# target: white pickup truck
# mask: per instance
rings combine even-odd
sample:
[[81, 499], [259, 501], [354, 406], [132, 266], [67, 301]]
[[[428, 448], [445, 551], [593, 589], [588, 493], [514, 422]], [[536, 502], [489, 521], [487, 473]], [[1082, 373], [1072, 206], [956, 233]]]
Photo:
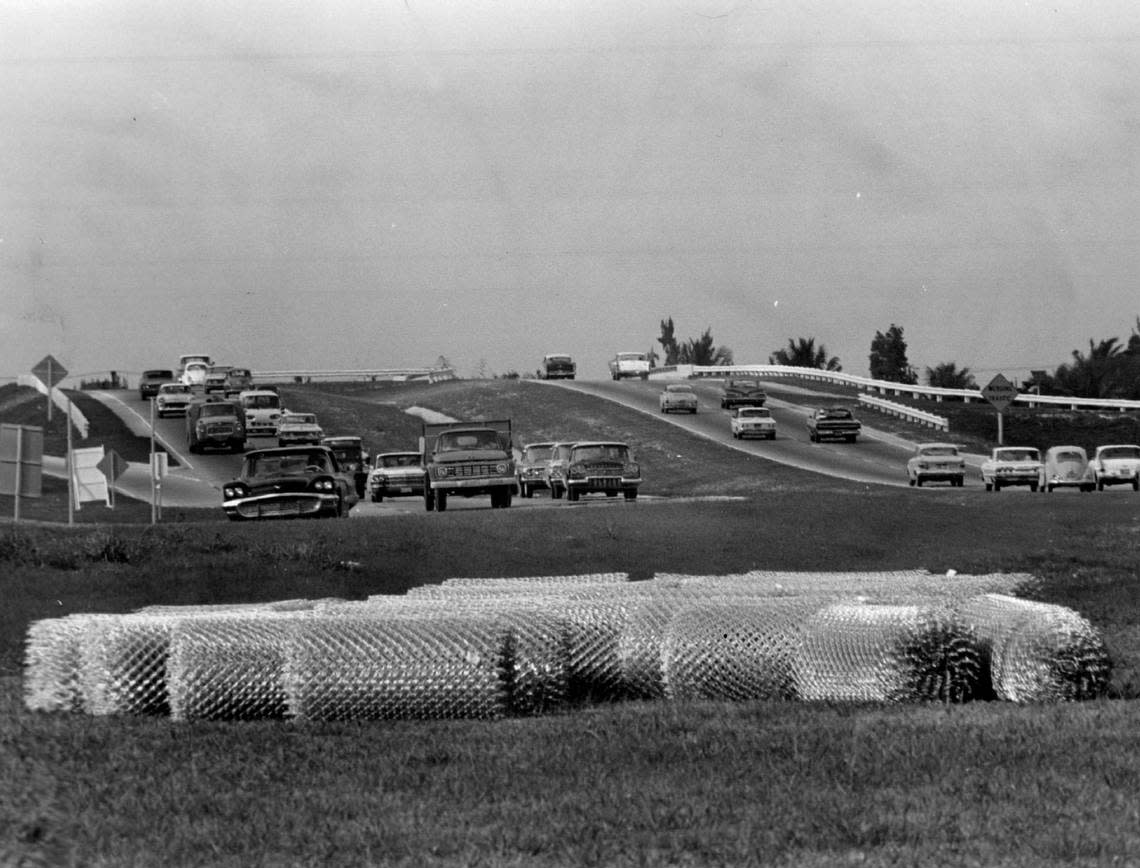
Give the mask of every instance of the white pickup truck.
[[650, 365], [648, 354], [643, 352], [619, 352], [608, 364], [612, 379], [616, 381], [625, 378], [633, 378], [648, 379]]

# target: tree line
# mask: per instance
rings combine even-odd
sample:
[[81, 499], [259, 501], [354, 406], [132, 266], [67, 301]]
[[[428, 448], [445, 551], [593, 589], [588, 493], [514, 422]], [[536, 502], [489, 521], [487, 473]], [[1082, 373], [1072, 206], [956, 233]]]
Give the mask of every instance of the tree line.
[[[1053, 373], [1036, 370], [1021, 389], [1045, 395], [1140, 400], [1140, 319], [1139, 315], [1126, 344], [1115, 338], [1089, 342], [1088, 353], [1073, 349], [1071, 360], [1058, 366]], [[661, 333], [657, 341], [662, 346], [663, 356], [650, 349], [651, 364], [717, 366], [734, 365], [732, 349], [715, 345], [710, 326], [698, 339], [677, 340], [674, 320], [670, 317], [660, 321]], [[918, 373], [909, 362], [903, 328], [893, 322], [886, 331], [877, 331], [870, 345], [869, 364], [870, 378], [908, 385], [918, 385]], [[839, 357], [829, 355], [825, 345], [812, 337], [789, 338], [787, 346], [773, 351], [768, 358], [768, 364], [842, 371]], [[961, 367], [953, 360], [925, 368], [923, 373], [927, 386], [949, 389], [977, 389], [978, 385], [969, 367]]]

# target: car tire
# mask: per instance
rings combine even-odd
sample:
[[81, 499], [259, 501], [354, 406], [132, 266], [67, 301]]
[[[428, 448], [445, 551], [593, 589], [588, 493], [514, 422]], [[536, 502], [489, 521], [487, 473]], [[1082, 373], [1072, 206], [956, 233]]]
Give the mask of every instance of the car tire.
[[908, 482], [909, 486], [913, 487], [916, 485], [916, 481], [913, 477], [908, 477]]
[[580, 492], [576, 489], [571, 489], [567, 488], [566, 495], [568, 501], [572, 502], [576, 502], [579, 500]]
[[1030, 484], [1030, 491], [1033, 493], [1037, 493], [1040, 487], [1038, 483]]
[[1140, 477], [1134, 479], [1132, 485], [1132, 490], [1135, 492], [1140, 491]]
[[374, 493], [370, 496], [373, 503], [379, 503], [383, 501], [383, 495], [379, 493]]
[[424, 499], [426, 511], [431, 512], [435, 510], [435, 500], [434, 495], [431, 489], [425, 486]]
[[609, 490], [605, 492], [606, 496], [612, 498], [617, 496], [618, 492], [615, 490]]
[[985, 482], [984, 487], [986, 492], [991, 492], [995, 489], [991, 482]]
[[441, 512], [446, 511], [448, 495], [446, 491], [441, 490], [435, 493], [436, 509], [437, 512]]
[[624, 493], [624, 499], [627, 501], [635, 501], [637, 498], [637, 490], [633, 489], [634, 490], [626, 490]]

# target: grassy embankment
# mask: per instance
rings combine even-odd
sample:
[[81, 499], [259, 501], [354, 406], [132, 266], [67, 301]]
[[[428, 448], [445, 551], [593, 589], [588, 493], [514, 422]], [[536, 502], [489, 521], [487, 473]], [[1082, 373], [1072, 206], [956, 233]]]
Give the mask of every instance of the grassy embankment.
[[[28, 526], [0, 530], [0, 565], [7, 604], [0, 615], [0, 774], [11, 783], [0, 796], [0, 865], [23, 855], [46, 864], [689, 864], [1096, 864], [1140, 861], [1132, 794], [1140, 769], [1133, 736], [1140, 642], [1136, 565], [1140, 502], [1129, 493], [1042, 496], [871, 489], [782, 468], [668, 429], [655, 420], [560, 394], [555, 407], [533, 385], [499, 382], [378, 396], [453, 413], [509, 414], [532, 437], [588, 435], [601, 428], [640, 444], [651, 494], [738, 493], [743, 501], [652, 503], [547, 510], [463, 511], [380, 520], [239, 525], [218, 521], [67, 528]], [[994, 703], [941, 707], [810, 707], [791, 704], [664, 703], [603, 707], [530, 720], [327, 724], [214, 724], [29, 714], [20, 707], [18, 676], [27, 622], [72, 612], [127, 611], [152, 603], [222, 602], [393, 593], [453, 575], [522, 575], [623, 570], [640, 577], [658, 571], [716, 573], [754, 569], [914, 569], [1027, 572], [1040, 576], [1035, 597], [1076, 607], [1103, 631], [1116, 663], [1112, 693], [1127, 700], [1058, 707], [1018, 707]], [[406, 436], [396, 407], [366, 418], [371, 401], [311, 396], [316, 412], [360, 414], [359, 430], [375, 449]]]

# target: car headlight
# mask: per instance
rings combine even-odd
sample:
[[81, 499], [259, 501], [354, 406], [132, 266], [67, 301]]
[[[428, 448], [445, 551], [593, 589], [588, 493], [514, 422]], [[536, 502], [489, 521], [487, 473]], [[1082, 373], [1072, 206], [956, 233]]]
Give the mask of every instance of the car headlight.
[[640, 477], [640, 469], [638, 464], [634, 463], [628, 463], [623, 468], [623, 475], [631, 477]]
[[223, 491], [224, 498], [227, 500], [237, 499], [247, 496], [249, 490], [242, 484], [225, 485]]
[[449, 475], [449, 469], [446, 465], [441, 465], [436, 468], [436, 476], [439, 478], [443, 478]]
[[498, 462], [495, 467], [496, 473], [501, 475], [509, 473], [510, 468], [508, 462]]
[[319, 491], [331, 491], [335, 488], [332, 479], [322, 478], [316, 480], [313, 484], [314, 488]]
[[577, 479], [585, 478], [586, 475], [584, 467], [573, 465], [567, 469], [567, 477]]

